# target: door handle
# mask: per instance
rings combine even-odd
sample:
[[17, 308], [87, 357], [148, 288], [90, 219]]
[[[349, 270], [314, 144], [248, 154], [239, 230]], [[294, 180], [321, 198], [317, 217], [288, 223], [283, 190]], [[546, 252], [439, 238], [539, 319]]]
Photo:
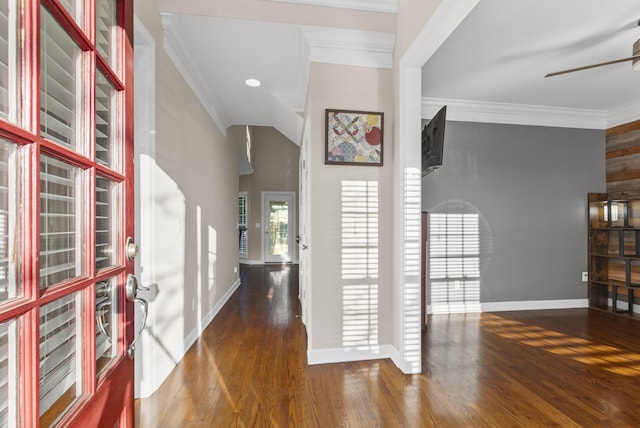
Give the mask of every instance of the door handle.
[[133, 274], [129, 274], [125, 286], [125, 291], [126, 297], [129, 302], [138, 303], [141, 305], [144, 312], [144, 316], [141, 327], [134, 337], [134, 338], [127, 348], [126, 352], [129, 359], [133, 359], [135, 350], [135, 345], [146, 325], [148, 317], [148, 303], [145, 299], [138, 297], [138, 291], [146, 291], [150, 290], [146, 287], [139, 286], [137, 279]]
[[139, 330], [131, 343], [127, 349], [127, 355], [129, 359], [133, 359], [135, 350], [135, 345], [146, 325], [147, 320], [148, 316], [148, 302], [141, 298], [135, 298], [133, 303], [140, 303], [142, 307], [144, 312], [144, 316], [142, 324]]
[[296, 243], [299, 244], [300, 244], [301, 239], [300, 235], [297, 235], [296, 238]]

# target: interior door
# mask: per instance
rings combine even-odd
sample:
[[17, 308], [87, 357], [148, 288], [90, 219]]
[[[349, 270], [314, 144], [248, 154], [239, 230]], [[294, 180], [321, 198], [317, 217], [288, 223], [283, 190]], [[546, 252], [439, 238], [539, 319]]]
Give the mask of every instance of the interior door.
[[263, 214], [263, 251], [265, 263], [292, 262], [294, 258], [294, 248], [293, 244], [295, 235], [295, 221], [294, 192], [264, 192], [262, 200]]
[[307, 122], [300, 149], [299, 174], [299, 231], [297, 240], [298, 244], [299, 264], [299, 297], [301, 304], [301, 317], [302, 321], [307, 327], [307, 332], [309, 337], [308, 312], [308, 295], [310, 284], [310, 237], [311, 231], [309, 227], [310, 223], [309, 192], [309, 171], [308, 152], [310, 135], [309, 132], [309, 120]]
[[133, 270], [134, 244], [126, 245], [126, 237], [133, 235], [133, 206], [132, 69], [132, 44], [133, 0], [0, 0], [0, 398], [0, 426], [87, 426], [96, 427], [133, 426], [133, 363], [127, 355], [133, 334], [133, 304], [125, 299], [125, 284]]

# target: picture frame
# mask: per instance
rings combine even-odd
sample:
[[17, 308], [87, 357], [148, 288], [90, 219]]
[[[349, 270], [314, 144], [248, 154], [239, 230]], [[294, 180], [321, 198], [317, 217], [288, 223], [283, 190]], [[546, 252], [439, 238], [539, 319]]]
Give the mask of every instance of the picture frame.
[[383, 146], [384, 112], [357, 111], [325, 109], [325, 164], [340, 165], [383, 166]]

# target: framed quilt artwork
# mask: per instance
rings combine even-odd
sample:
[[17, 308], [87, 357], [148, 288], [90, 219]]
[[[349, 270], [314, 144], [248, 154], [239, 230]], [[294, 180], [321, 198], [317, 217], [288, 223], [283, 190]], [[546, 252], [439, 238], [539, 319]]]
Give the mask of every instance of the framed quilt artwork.
[[325, 164], [383, 166], [383, 120], [384, 116], [382, 112], [348, 111], [327, 109], [325, 113], [326, 127], [326, 137]]

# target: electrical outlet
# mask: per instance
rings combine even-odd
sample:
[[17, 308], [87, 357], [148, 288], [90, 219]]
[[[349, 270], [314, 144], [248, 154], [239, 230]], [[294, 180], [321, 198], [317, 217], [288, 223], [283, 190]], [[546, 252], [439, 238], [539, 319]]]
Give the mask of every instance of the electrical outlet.
[[588, 272], [582, 272], [582, 282], [587, 282], [588, 280]]

